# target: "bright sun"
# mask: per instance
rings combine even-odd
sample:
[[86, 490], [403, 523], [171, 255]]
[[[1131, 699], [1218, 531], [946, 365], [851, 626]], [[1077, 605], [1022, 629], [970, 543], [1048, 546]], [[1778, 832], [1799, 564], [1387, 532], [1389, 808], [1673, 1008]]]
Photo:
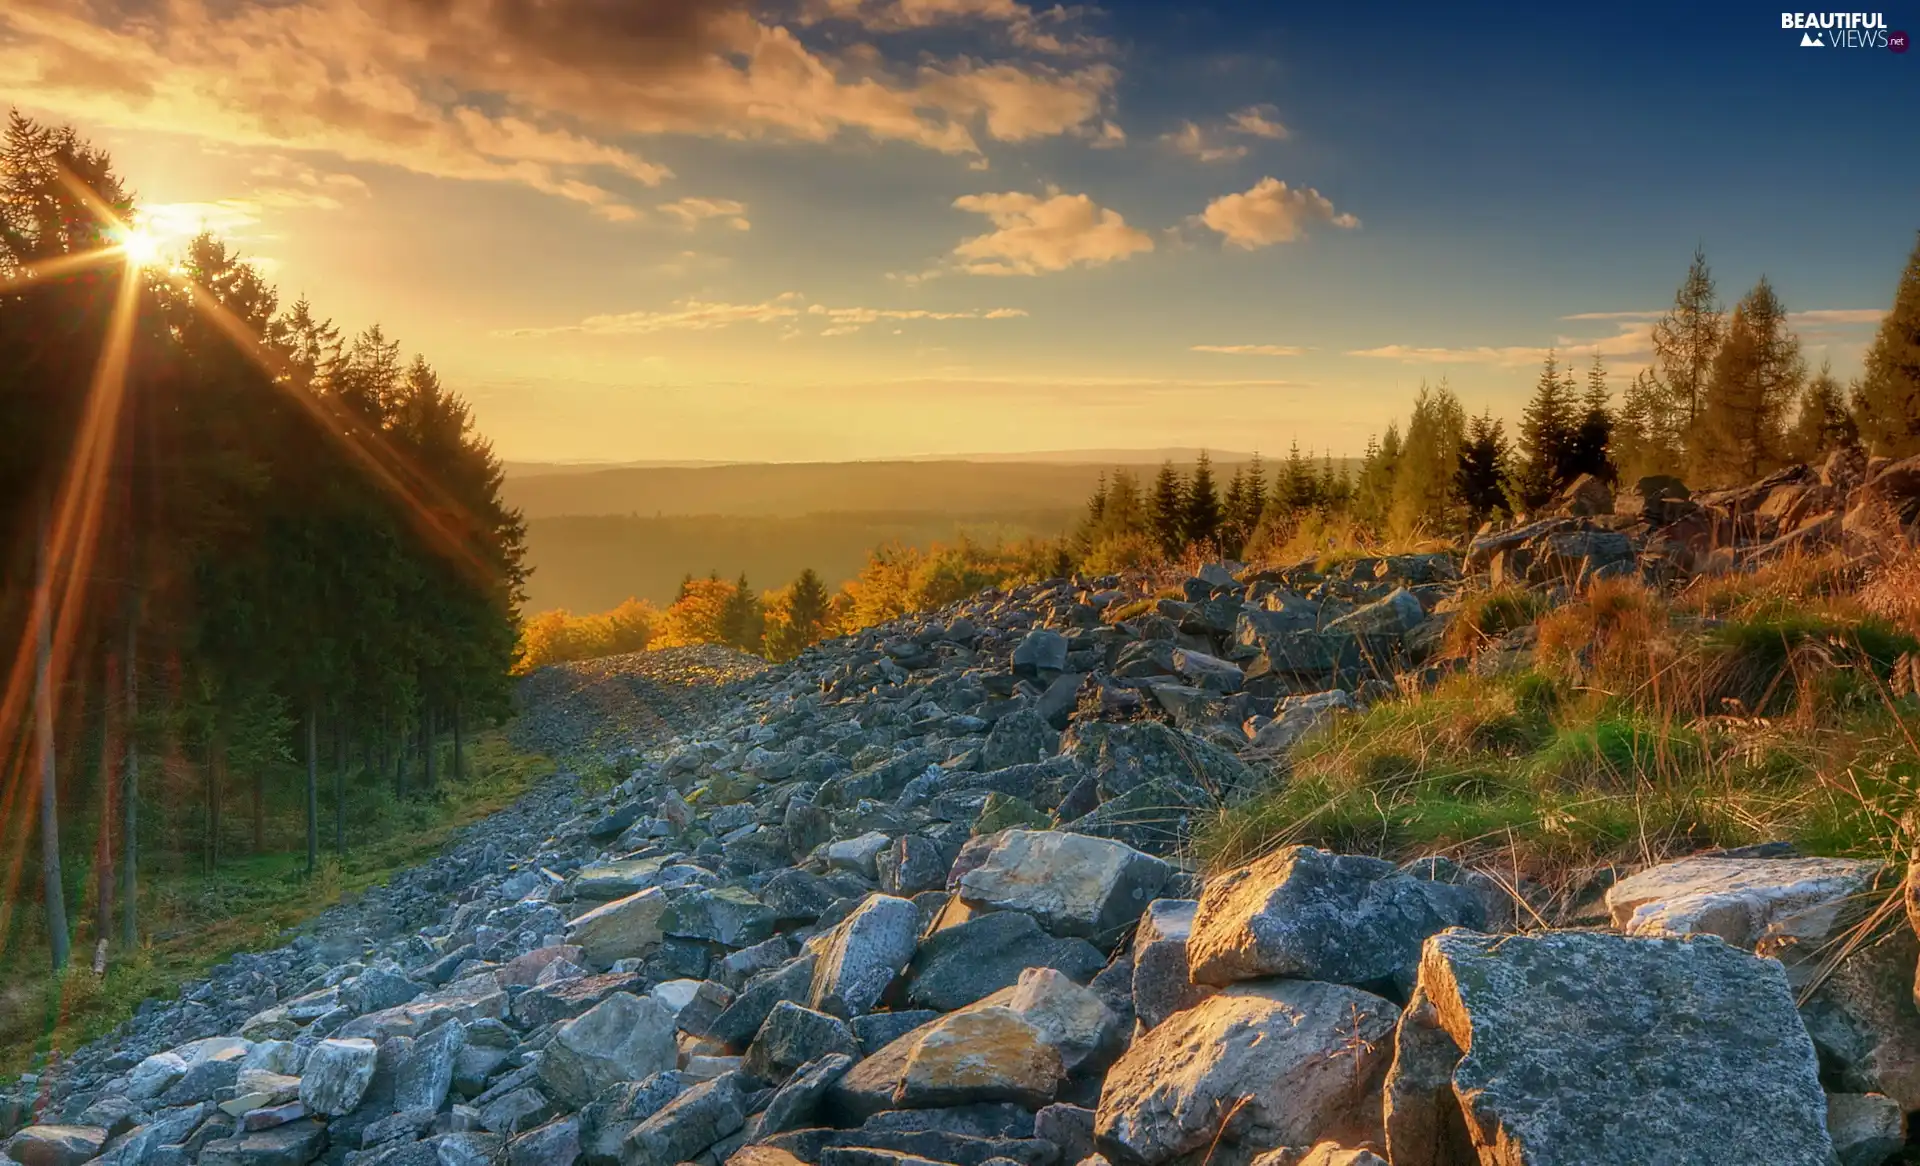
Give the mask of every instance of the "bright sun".
[[127, 227], [118, 232], [120, 247], [130, 263], [140, 267], [152, 266], [160, 260], [160, 242], [150, 233], [138, 227]]

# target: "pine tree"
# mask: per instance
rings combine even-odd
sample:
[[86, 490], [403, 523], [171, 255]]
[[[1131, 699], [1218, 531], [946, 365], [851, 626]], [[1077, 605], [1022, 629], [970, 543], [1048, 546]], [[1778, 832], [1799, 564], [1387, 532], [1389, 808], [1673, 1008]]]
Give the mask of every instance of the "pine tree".
[[1902, 458], [1920, 454], [1920, 237], [1917, 241], [1899, 283], [1890, 312], [1883, 318], [1865, 359], [1864, 371], [1853, 397], [1853, 413], [1861, 435], [1874, 454]]
[[831, 598], [818, 574], [811, 568], [807, 568], [767, 606], [765, 641], [768, 657], [776, 661], [790, 660], [821, 639], [826, 632], [831, 612]]
[[1465, 440], [1460, 449], [1454, 479], [1454, 488], [1467, 512], [1470, 526], [1477, 528], [1495, 512], [1507, 509], [1506, 482], [1510, 449], [1502, 423], [1487, 412], [1469, 421]]
[[1212, 544], [1217, 540], [1222, 517], [1221, 505], [1213, 479], [1210, 458], [1206, 451], [1201, 451], [1192, 476], [1188, 483], [1184, 502], [1183, 531], [1186, 543], [1198, 545]]
[[1604, 363], [1597, 353], [1588, 372], [1586, 387], [1580, 404], [1579, 419], [1571, 436], [1567, 462], [1563, 472], [1568, 481], [1584, 473], [1610, 483], [1618, 479], [1618, 471], [1612, 456], [1612, 443], [1615, 420], [1610, 404], [1610, 395]]
[[743, 572], [726, 597], [722, 607], [721, 622], [722, 642], [743, 651], [758, 653], [764, 650], [764, 634], [763, 615], [760, 604]]
[[1316, 475], [1308, 459], [1303, 456], [1296, 437], [1292, 442], [1282, 473], [1281, 485], [1276, 492], [1286, 509], [1296, 513], [1311, 510], [1316, 503], [1317, 487]]
[[1329, 450], [1323, 457], [1317, 493], [1322, 507], [1331, 513], [1345, 508], [1348, 502], [1349, 485], [1344, 476], [1337, 471], [1332, 455]]
[[1377, 531], [1382, 531], [1386, 528], [1393, 501], [1394, 483], [1398, 472], [1402, 446], [1398, 423], [1389, 424], [1384, 434], [1377, 442], [1370, 437], [1355, 488], [1354, 507], [1355, 515], [1361, 522]]
[[1450, 528], [1450, 512], [1454, 504], [1454, 474], [1465, 437], [1466, 422], [1463, 408], [1445, 382], [1436, 387], [1419, 386], [1394, 476], [1389, 524], [1394, 534], [1406, 537]]
[[1652, 330], [1653, 361], [1651, 379], [1659, 388], [1648, 421], [1650, 443], [1656, 447], [1670, 447], [1691, 457], [1716, 355], [1725, 336], [1726, 322], [1702, 247], [1697, 249], [1685, 279], [1676, 292], [1674, 304]]
[[1523, 414], [1520, 430], [1520, 447], [1523, 463], [1514, 483], [1520, 505], [1531, 511], [1547, 503], [1566, 484], [1575, 429], [1575, 414], [1554, 353], [1549, 350], [1533, 396]]
[[1256, 529], [1267, 507], [1269, 495], [1264, 464], [1260, 454], [1255, 450], [1247, 467], [1247, 477], [1242, 522], [1249, 535]]
[[1620, 411], [1616, 418], [1611, 444], [1615, 461], [1622, 479], [1633, 481], [1649, 475], [1677, 474], [1683, 469], [1680, 449], [1673, 444], [1671, 431], [1658, 420], [1666, 414], [1664, 391], [1651, 369], [1642, 369], [1625, 391]]
[[1187, 490], [1181, 476], [1170, 461], [1164, 462], [1155, 480], [1150, 506], [1151, 530], [1162, 554], [1168, 557], [1178, 555], [1185, 545], [1186, 516], [1185, 511]]
[[1837, 381], [1832, 374], [1829, 364], [1824, 361], [1819, 371], [1807, 384], [1800, 397], [1795, 421], [1785, 440], [1785, 453], [1792, 461], [1815, 464], [1835, 449], [1856, 447], [1861, 438]]
[[1692, 454], [1695, 474], [1705, 483], [1738, 484], [1755, 479], [1784, 461], [1784, 416], [1806, 376], [1798, 339], [1788, 329], [1785, 308], [1764, 275], [1734, 309], [1697, 417]]
[[1237, 557], [1251, 531], [1244, 525], [1244, 515], [1246, 508], [1246, 488], [1244, 468], [1236, 467], [1222, 498], [1222, 515], [1220, 533], [1223, 554]]

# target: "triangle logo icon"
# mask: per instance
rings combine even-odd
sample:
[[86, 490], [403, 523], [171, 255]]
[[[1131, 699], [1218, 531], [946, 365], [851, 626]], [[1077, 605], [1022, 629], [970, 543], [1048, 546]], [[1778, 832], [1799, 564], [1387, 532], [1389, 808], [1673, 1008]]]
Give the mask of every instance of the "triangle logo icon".
[[1820, 36], [1811, 32], [1803, 33], [1803, 37], [1799, 47], [1825, 47]]

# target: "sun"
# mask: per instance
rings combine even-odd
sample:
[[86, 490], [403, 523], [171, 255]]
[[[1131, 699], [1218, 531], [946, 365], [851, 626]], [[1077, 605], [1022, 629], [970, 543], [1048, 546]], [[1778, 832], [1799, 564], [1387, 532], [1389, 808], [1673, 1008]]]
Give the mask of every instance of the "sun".
[[130, 264], [140, 267], [150, 267], [156, 265], [161, 259], [159, 239], [137, 225], [117, 229], [118, 246]]

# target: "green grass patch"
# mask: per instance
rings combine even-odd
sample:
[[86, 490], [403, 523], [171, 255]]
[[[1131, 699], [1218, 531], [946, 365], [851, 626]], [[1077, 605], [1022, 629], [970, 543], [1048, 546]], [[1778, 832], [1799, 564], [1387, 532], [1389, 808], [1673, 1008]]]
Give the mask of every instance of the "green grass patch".
[[[383, 781], [359, 782], [349, 800], [349, 848], [344, 858], [326, 852], [314, 877], [306, 876], [304, 851], [241, 857], [223, 861], [216, 873], [182, 870], [159, 853], [144, 859], [139, 911], [143, 942], [132, 951], [113, 946], [104, 977], [91, 972], [91, 927], [78, 918], [72, 965], [58, 977], [48, 969], [44, 927], [37, 907], [22, 906], [0, 960], [0, 1075], [12, 1076], [44, 1062], [48, 1051], [76, 1049], [128, 1019], [144, 999], [166, 998], [236, 952], [268, 948], [282, 941], [287, 930], [434, 856], [454, 832], [508, 806], [554, 767], [547, 759], [515, 751], [500, 733], [487, 733], [472, 742], [465, 781], [443, 780], [432, 795], [400, 801]], [[287, 836], [289, 823], [276, 818], [274, 837]], [[331, 817], [323, 821], [323, 847], [331, 843]], [[323, 797], [323, 815], [332, 812]]]

